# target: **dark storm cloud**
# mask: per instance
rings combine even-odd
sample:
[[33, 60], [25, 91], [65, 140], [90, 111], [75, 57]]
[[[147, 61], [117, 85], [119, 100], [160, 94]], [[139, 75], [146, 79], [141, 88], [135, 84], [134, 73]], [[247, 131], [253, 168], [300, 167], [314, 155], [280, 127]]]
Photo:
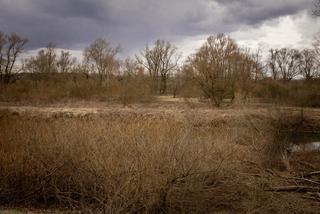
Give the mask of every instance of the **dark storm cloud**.
[[30, 40], [29, 47], [32, 48], [43, 47], [49, 42], [53, 42], [66, 47], [72, 47], [80, 43], [85, 42], [89, 39], [88, 32], [95, 32], [100, 33], [97, 29], [102, 28], [98, 20], [103, 20], [102, 14], [104, 10], [97, 2], [94, 4], [90, 4], [85, 1], [81, 1], [69, 0], [65, 1], [61, 0], [56, 1], [42, 0], [2, 0], [0, 3], [0, 22], [1, 30], [7, 32], [16, 32], [29, 38]]
[[283, 1], [275, 0], [262, 1], [256, 0], [240, 0], [242, 1], [234, 0], [225, 1], [223, 0], [214, 0], [223, 7], [225, 7], [228, 12], [227, 19], [233, 22], [251, 24], [249, 25], [259, 24], [264, 21], [279, 17], [281, 16], [292, 15], [296, 14], [302, 10], [306, 9], [307, 10], [311, 10], [314, 2], [311, 0], [307, 1], [299, 0], [281, 0]]
[[81, 17], [90, 17], [90, 18], [99, 20], [104, 18], [104, 13], [106, 13], [105, 9], [106, 9], [104, 4], [100, 1], [76, 0], [53, 0], [49, 1], [39, 0], [33, 0], [34, 3], [37, 4], [37, 8], [43, 12], [45, 13], [52, 14], [55, 16], [60, 16], [60, 18]]
[[280, 16], [295, 14], [312, 6], [311, 1], [307, 3], [303, 0], [287, 0], [281, 1], [271, 0], [262, 2], [258, 0], [244, 0], [240, 1], [232, 0], [227, 1], [217, 0], [137, 0], [0, 0], [0, 31], [15, 32], [30, 38], [29, 48], [36, 48], [45, 46], [49, 42], [55, 42], [59, 47], [68, 48], [82, 48], [93, 40], [99, 37], [104, 37], [117, 44], [121, 44], [125, 49], [130, 50], [138, 48], [158, 38], [173, 39], [189, 36], [222, 32], [233, 32], [243, 25], [256, 25]]

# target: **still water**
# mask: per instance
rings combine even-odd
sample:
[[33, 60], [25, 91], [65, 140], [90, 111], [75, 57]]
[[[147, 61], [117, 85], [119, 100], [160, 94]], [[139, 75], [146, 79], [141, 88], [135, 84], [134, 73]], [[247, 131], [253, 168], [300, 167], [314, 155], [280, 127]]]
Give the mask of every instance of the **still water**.
[[292, 150], [290, 151], [294, 152], [298, 152], [311, 151], [320, 151], [320, 142], [310, 142], [312, 143], [299, 144], [295, 144], [292, 146]]

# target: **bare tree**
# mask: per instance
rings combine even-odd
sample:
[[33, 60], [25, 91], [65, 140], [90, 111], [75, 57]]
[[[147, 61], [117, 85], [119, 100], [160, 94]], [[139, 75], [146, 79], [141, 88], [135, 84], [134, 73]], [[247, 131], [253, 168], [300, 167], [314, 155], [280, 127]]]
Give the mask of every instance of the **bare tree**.
[[141, 53], [141, 57], [136, 57], [137, 61], [144, 67], [146, 68], [153, 82], [153, 90], [159, 90], [160, 94], [165, 94], [167, 90], [167, 79], [169, 78], [169, 74], [178, 67], [178, 63], [181, 55], [177, 54], [177, 48], [167, 41], [161, 40], [157, 40], [154, 44], [153, 48], [151, 48], [147, 45], [145, 49]]
[[317, 71], [316, 77], [320, 77], [320, 34], [319, 32], [314, 36], [312, 46], [313, 44], [313, 48], [315, 55], [315, 62], [316, 60], [315, 64]]
[[124, 106], [127, 106], [132, 99], [135, 93], [136, 87], [135, 82], [137, 74], [138, 69], [138, 65], [137, 61], [131, 58], [126, 58], [121, 64], [121, 66], [120, 73], [118, 77], [119, 91], [119, 97], [121, 101]]
[[57, 61], [56, 60], [57, 55], [56, 52], [56, 48], [54, 44], [53, 43], [49, 43], [46, 48], [45, 50], [45, 54], [47, 67], [47, 72], [49, 73], [53, 73], [57, 71], [56, 66]]
[[32, 56], [28, 59], [26, 59], [25, 64], [24, 66], [26, 70], [27, 70], [31, 73], [35, 74], [40, 73], [46, 73], [47, 71], [47, 64], [46, 55], [44, 50], [40, 50], [37, 55], [38, 56]]
[[18, 35], [14, 33], [13, 33], [9, 35], [5, 35], [5, 34], [0, 32], [0, 67], [1, 81], [7, 84], [11, 81], [12, 74], [14, 66], [16, 62], [18, 56], [23, 50], [23, 48], [28, 41], [26, 38], [23, 38]]
[[289, 81], [299, 75], [300, 71], [300, 58], [301, 56], [298, 50], [294, 49], [283, 48], [281, 49], [272, 49], [269, 51], [270, 53], [268, 61], [268, 64], [271, 71], [272, 78], [275, 80], [281, 79], [285, 81]]
[[317, 76], [318, 74], [318, 68], [316, 60], [316, 54], [314, 50], [309, 49], [305, 49], [301, 51], [300, 64], [300, 71], [306, 80], [310, 80]]
[[264, 67], [262, 63], [261, 50], [260, 48], [255, 51], [255, 52], [251, 54], [250, 60], [252, 65], [252, 69], [251, 74], [252, 72], [252, 77], [256, 83], [259, 79], [262, 79], [265, 75], [264, 71]]
[[0, 80], [2, 83], [4, 72], [5, 63], [6, 63], [4, 59], [4, 49], [7, 42], [7, 39], [5, 34], [1, 32], [0, 33]]
[[241, 50], [239, 49], [237, 54], [234, 57], [234, 61], [231, 61], [231, 62], [233, 66], [233, 76], [237, 92], [241, 92], [238, 94], [241, 94], [242, 98], [247, 98], [247, 97], [253, 88], [251, 87], [253, 86], [252, 82], [255, 81], [255, 82], [262, 78], [263, 75], [262, 66], [260, 62], [259, 49], [257, 52], [253, 52], [249, 49], [245, 49]]
[[227, 97], [231, 94], [232, 99], [234, 97], [235, 77], [235, 68], [238, 55], [239, 49], [235, 41], [230, 38], [222, 34], [217, 36], [210, 36], [197, 53], [189, 59], [189, 64], [194, 73], [196, 79], [199, 84], [201, 89], [207, 98], [209, 98], [214, 105], [218, 107], [220, 106], [223, 99]]
[[139, 63], [135, 60], [131, 58], [130, 59], [129, 57], [125, 59], [122, 64], [122, 76], [125, 77], [131, 78], [131, 77], [136, 75], [139, 69], [138, 68]]
[[119, 52], [120, 51], [120, 47], [113, 48], [110, 43], [105, 40], [106, 39], [99, 39], [95, 40], [90, 46], [85, 49], [84, 54], [84, 60], [88, 63], [89, 67], [93, 67], [97, 72], [99, 76], [101, 85], [103, 82], [105, 78], [107, 83], [107, 85], [110, 80], [111, 75], [119, 68], [119, 63], [117, 59], [115, 57]]
[[273, 80], [277, 80], [279, 77], [279, 71], [277, 67], [277, 58], [278, 50], [272, 49], [269, 50], [268, 67], [270, 68], [272, 77]]
[[70, 52], [66, 51], [61, 51], [60, 55], [57, 61], [57, 68], [60, 73], [65, 73], [71, 70], [72, 66], [76, 64], [76, 58], [71, 58], [71, 56]]
[[187, 73], [193, 73], [195, 79], [199, 85], [206, 98], [209, 98], [212, 104], [219, 107], [224, 99], [228, 99], [232, 102], [235, 97], [237, 89], [245, 98], [250, 91], [250, 87], [252, 80], [257, 80], [262, 74], [262, 68], [260, 62], [259, 53], [253, 53], [248, 49], [240, 49], [234, 40], [227, 36], [222, 34], [216, 36], [210, 36], [195, 55], [189, 57], [188, 62], [184, 69]]
[[49, 74], [54, 73], [57, 71], [57, 57], [56, 52], [55, 45], [51, 43], [49, 43], [45, 49], [41, 49], [35, 57], [31, 57], [25, 61], [25, 68], [31, 72], [35, 74], [38, 73], [45, 73]]
[[300, 64], [299, 63], [300, 59], [300, 55], [298, 50], [294, 49], [291, 49], [283, 48], [277, 51], [276, 52], [276, 58], [277, 66], [279, 70], [279, 74], [281, 75], [282, 80], [287, 81], [289, 81], [296, 77], [299, 73], [299, 68]]
[[315, 34], [313, 38], [313, 43], [312, 41], [313, 48], [315, 52], [315, 53], [317, 56], [318, 58], [320, 55], [320, 32], [319, 32]]

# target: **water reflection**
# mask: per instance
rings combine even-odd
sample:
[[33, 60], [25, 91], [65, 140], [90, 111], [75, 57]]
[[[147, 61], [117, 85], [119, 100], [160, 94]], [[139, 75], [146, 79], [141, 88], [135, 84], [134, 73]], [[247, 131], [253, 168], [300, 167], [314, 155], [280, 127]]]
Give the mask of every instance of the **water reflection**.
[[320, 142], [311, 142], [313, 143], [298, 144], [294, 144], [291, 149], [292, 152], [297, 152], [314, 151], [320, 151]]

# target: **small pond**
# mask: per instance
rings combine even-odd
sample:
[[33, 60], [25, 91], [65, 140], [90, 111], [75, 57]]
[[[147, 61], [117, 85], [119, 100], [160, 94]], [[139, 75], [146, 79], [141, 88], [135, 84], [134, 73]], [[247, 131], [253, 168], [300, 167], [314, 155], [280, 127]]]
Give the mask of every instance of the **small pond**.
[[320, 151], [320, 142], [311, 142], [311, 143], [295, 144], [292, 146], [291, 151], [294, 152], [299, 152], [316, 151]]

